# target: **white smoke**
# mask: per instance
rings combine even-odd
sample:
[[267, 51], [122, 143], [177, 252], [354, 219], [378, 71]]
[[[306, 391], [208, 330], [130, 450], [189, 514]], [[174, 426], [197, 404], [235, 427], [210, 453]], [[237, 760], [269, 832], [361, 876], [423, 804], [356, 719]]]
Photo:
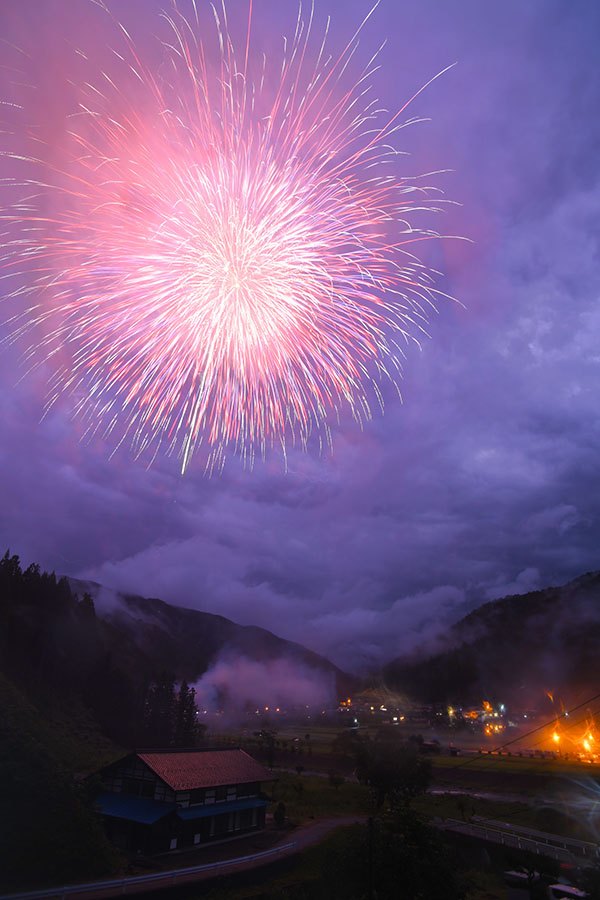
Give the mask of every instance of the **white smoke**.
[[194, 686], [198, 707], [209, 711], [224, 710], [226, 715], [232, 715], [267, 707], [272, 710], [278, 707], [282, 710], [289, 710], [300, 707], [330, 706], [335, 698], [334, 678], [284, 657], [263, 661], [256, 661], [244, 656], [234, 656], [227, 652], [221, 655]]

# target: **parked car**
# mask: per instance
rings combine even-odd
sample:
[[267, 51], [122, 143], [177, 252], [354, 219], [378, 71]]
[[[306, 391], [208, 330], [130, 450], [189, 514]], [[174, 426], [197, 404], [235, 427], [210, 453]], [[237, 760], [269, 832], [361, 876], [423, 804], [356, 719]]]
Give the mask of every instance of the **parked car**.
[[572, 885], [557, 883], [548, 887], [548, 896], [549, 900], [577, 900], [582, 900], [582, 898], [588, 898], [589, 894]]

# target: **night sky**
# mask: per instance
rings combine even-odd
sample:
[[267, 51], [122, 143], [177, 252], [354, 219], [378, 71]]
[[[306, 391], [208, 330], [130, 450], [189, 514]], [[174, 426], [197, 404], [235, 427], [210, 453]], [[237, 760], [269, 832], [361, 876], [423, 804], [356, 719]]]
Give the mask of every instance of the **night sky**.
[[[563, 582], [599, 566], [600, 525], [598, 388], [600, 368], [600, 76], [597, 63], [600, 6], [590, 0], [506, 0], [501, 4], [471, 0], [383, 0], [361, 36], [360, 53], [365, 60], [386, 40], [373, 84], [384, 105], [393, 112], [427, 80], [450, 64], [458, 64], [419, 95], [409, 113], [429, 120], [402, 130], [395, 145], [411, 153], [399, 164], [406, 173], [450, 170], [432, 179], [455, 202], [428, 224], [445, 234], [464, 236], [472, 241], [444, 240], [428, 252], [427, 261], [445, 274], [440, 287], [461, 302], [440, 301], [421, 348], [408, 348], [400, 403], [389, 391], [385, 412], [361, 428], [349, 417], [333, 427], [333, 453], [289, 451], [287, 473], [280, 453], [273, 451], [251, 471], [229, 458], [223, 472], [207, 479], [200, 461], [181, 476], [177, 460], [160, 454], [151, 466], [100, 437], [84, 442], [72, 414], [73, 398], [66, 395], [42, 418], [49, 362], [27, 375], [22, 343], [3, 344], [0, 359], [0, 545], [43, 568], [259, 625], [322, 653], [346, 668], [362, 670], [414, 647], [486, 600]], [[13, 96], [15, 46], [27, 83], [27, 116], [40, 127], [51, 159], [53, 139], [64, 131], [77, 91], [67, 83], [74, 47], [85, 46], [100, 56], [115, 32], [97, 27], [99, 12], [84, 0], [4, 0], [0, 12], [0, 34], [5, 40], [0, 96]], [[281, 35], [294, 30], [296, 2], [256, 0], [252, 52], [278, 53]], [[112, 7], [144, 52], [157, 53], [152, 36], [161, 33], [160, 0], [114, 0]], [[347, 40], [370, 6], [362, 0], [316, 0], [316, 31], [331, 14], [333, 48]], [[230, 0], [228, 10], [233, 32], [248, 18], [246, 2]], [[2, 150], [20, 148], [19, 133], [2, 136]], [[0, 175], [11, 175], [12, 161], [0, 158]], [[3, 320], [15, 312], [14, 300], [2, 315]]]

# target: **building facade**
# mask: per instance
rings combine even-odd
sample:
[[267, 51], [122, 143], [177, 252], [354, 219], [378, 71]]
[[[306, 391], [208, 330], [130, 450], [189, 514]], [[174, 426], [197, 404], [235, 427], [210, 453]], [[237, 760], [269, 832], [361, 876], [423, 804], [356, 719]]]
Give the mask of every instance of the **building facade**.
[[98, 772], [103, 787], [96, 801], [104, 820], [109, 838], [118, 846], [129, 852], [157, 853], [186, 848], [243, 835], [264, 828], [267, 800], [261, 789], [264, 784], [275, 780], [271, 773], [240, 748], [191, 750], [143, 751], [132, 753]]

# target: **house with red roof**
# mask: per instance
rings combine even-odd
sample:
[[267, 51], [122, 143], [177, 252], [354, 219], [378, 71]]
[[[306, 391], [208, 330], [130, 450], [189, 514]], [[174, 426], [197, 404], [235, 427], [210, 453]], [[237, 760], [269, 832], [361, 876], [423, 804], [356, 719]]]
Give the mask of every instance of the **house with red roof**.
[[98, 774], [103, 787], [95, 802], [104, 819], [109, 838], [118, 846], [129, 852], [159, 853], [236, 837], [264, 828], [267, 800], [261, 789], [263, 784], [276, 780], [270, 772], [240, 748], [184, 750], [152, 750], [135, 752], [102, 769]]

